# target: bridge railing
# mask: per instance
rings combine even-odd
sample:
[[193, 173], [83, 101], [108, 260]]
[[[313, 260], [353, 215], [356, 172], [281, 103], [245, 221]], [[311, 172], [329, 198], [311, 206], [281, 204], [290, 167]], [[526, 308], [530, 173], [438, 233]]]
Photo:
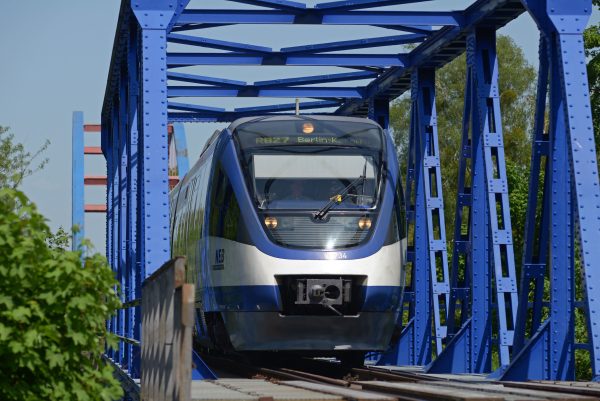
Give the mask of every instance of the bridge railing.
[[166, 263], [144, 281], [142, 288], [141, 310], [142, 314], [141, 371], [141, 399], [146, 400], [189, 400], [191, 388], [192, 366], [192, 333], [194, 322], [194, 285], [185, 283], [186, 259], [179, 257]]
[[[142, 282], [141, 297], [123, 304], [122, 309], [137, 309], [141, 315], [141, 325], [132, 337], [125, 336], [115, 333], [119, 341], [118, 350], [109, 351], [108, 356], [116, 367], [127, 395], [126, 399], [155, 401], [178, 400], [190, 400], [193, 358], [192, 345], [192, 337], [194, 321], [194, 285], [185, 283], [186, 258], [178, 257], [165, 263]], [[136, 380], [137, 372], [140, 372], [141, 380]], [[123, 353], [132, 358], [122, 358]]]

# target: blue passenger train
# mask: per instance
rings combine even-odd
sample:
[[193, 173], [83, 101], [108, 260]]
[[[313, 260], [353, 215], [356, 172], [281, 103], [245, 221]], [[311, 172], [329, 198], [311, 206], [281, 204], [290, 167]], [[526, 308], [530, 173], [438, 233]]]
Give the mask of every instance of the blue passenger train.
[[316, 355], [363, 356], [365, 352], [386, 349], [395, 330], [403, 288], [406, 244], [404, 205], [395, 147], [390, 137], [374, 121], [348, 116], [268, 116], [238, 119], [225, 130], [215, 132], [206, 144], [196, 164], [170, 194], [172, 254], [188, 257], [188, 281], [196, 283], [197, 337], [202, 346], [224, 350], [247, 351], [294, 351], [311, 352]]

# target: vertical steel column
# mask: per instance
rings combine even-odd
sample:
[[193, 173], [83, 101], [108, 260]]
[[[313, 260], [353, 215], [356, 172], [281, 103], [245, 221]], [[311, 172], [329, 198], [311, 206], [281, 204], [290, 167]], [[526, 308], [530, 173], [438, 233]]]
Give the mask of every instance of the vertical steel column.
[[412, 117], [415, 122], [411, 126], [412, 130], [410, 139], [414, 142], [414, 190], [415, 194], [414, 213], [414, 260], [412, 271], [413, 289], [415, 293], [413, 327], [412, 333], [413, 339], [412, 343], [414, 359], [410, 364], [414, 365], [425, 365], [431, 361], [432, 345], [432, 320], [431, 311], [432, 307], [431, 278], [429, 270], [430, 262], [430, 255], [428, 251], [428, 236], [425, 179], [424, 159], [426, 150], [424, 141], [422, 141], [422, 120], [423, 108], [421, 92], [422, 86], [422, 75], [419, 70], [412, 73], [411, 83]]
[[[418, 162], [423, 164], [423, 182], [424, 186], [428, 243], [426, 252], [429, 252], [429, 272], [431, 283], [432, 312], [436, 344], [436, 355], [442, 351], [442, 341], [446, 336], [447, 306], [449, 302], [449, 289], [446, 236], [443, 197], [437, 124], [435, 81], [435, 69], [424, 68], [417, 71], [418, 77], [418, 113], [417, 117], [418, 140], [420, 144], [423, 159]], [[422, 252], [419, 248], [414, 252]]]
[[175, 142], [175, 149], [177, 164], [177, 168], [178, 174], [180, 181], [186, 175], [189, 170], [189, 164], [188, 155], [187, 144], [184, 127], [182, 123], [173, 123], [173, 138]]
[[[486, 185], [491, 238], [493, 272], [496, 300], [495, 298], [498, 326], [498, 351], [501, 366], [508, 366], [510, 359], [510, 348], [513, 342], [514, 330], [518, 301], [510, 212], [503, 140], [503, 136], [498, 79], [498, 64], [496, 52], [496, 31], [483, 29], [477, 32], [480, 48], [477, 79], [479, 115], [487, 121], [479, 121], [482, 132]], [[490, 318], [490, 325], [494, 323]]]
[[[128, 113], [126, 147], [128, 163], [127, 168], [127, 241], [126, 262], [129, 285], [126, 292], [126, 298], [128, 302], [141, 298], [141, 274], [138, 263], [136, 233], [137, 227], [138, 163], [137, 157], [138, 151], [138, 95], [139, 91], [138, 78], [138, 30], [132, 27], [130, 33], [127, 61], [127, 77], [128, 81], [127, 92], [127, 105]], [[129, 317], [129, 323], [128, 338], [140, 340], [141, 315], [140, 306], [131, 306]], [[140, 378], [140, 348], [131, 346], [131, 350], [129, 374], [133, 378]]]
[[[588, 332], [593, 376], [595, 380], [600, 380], [600, 328], [596, 323], [600, 309], [600, 299], [597, 295], [600, 284], [600, 273], [596, 266], [600, 257], [600, 250], [595, 243], [597, 234], [600, 230], [600, 193], [595, 145], [592, 123], [582, 34], [591, 13], [592, 1], [586, 0], [567, 2], [552, 0], [523, 0], [547, 40], [549, 52], [547, 56], [541, 53], [540, 57], [546, 57], [550, 66], [550, 152], [545, 173], [549, 177], [544, 188], [544, 195], [547, 199], [544, 212], [550, 224], [549, 253], [550, 315], [525, 344], [501, 378], [509, 380], [538, 379], [561, 380], [572, 380], [574, 375], [574, 272], [574, 225], [576, 219], [579, 250], [585, 280]], [[523, 313], [519, 315], [519, 330], [523, 331], [527, 324], [527, 314]], [[545, 100], [546, 92], [538, 90], [538, 104]], [[527, 243], [525, 252], [531, 252], [536, 243]], [[525, 333], [519, 332], [519, 341], [524, 341]], [[529, 204], [530, 209], [535, 210], [535, 205]]]
[[[389, 100], [386, 98], [375, 98], [369, 100], [369, 113], [368, 117], [372, 120], [377, 122], [386, 132], [389, 136]], [[400, 343], [392, 344], [391, 349], [372, 359], [377, 361], [377, 365], [396, 365], [401, 364], [403, 360], [406, 356], [404, 352], [404, 348], [408, 349], [408, 346], [401, 347]], [[401, 324], [402, 314], [402, 307], [398, 319], [400, 320], [399, 324]]]
[[[119, 91], [119, 100], [118, 105], [119, 109], [118, 124], [118, 147], [119, 169], [118, 175], [119, 189], [118, 193], [119, 199], [119, 230], [118, 234], [119, 238], [118, 259], [118, 279], [120, 283], [121, 289], [120, 295], [122, 303], [126, 303], [129, 283], [126, 260], [127, 258], [127, 197], [128, 177], [127, 173], [128, 159], [126, 150], [128, 117], [127, 96], [127, 78], [126, 64], [121, 67], [121, 75]], [[122, 369], [129, 370], [130, 361], [129, 358], [131, 344], [128, 342], [120, 341], [121, 365]], [[119, 335], [125, 338], [128, 332], [128, 319], [129, 312], [128, 308], [123, 308], [119, 310], [119, 322], [120, 330]]]
[[452, 270], [450, 274], [451, 284], [450, 304], [448, 310], [448, 319], [447, 326], [448, 334], [447, 338], [451, 340], [456, 334], [458, 330], [466, 324], [470, 314], [471, 284], [471, 274], [470, 252], [471, 246], [470, 225], [470, 209], [472, 204], [471, 181], [467, 172], [470, 171], [472, 151], [471, 140], [471, 115], [472, 87], [471, 70], [468, 68], [465, 88], [462, 129], [461, 148], [459, 163], [457, 195], [453, 243]]
[[[113, 194], [114, 187], [112, 178], [113, 174], [113, 159], [112, 136], [111, 122], [113, 117], [111, 108], [110, 115], [103, 119], [101, 126], [102, 134], [102, 148], [106, 160], [107, 172], [106, 203], [107, 210], [106, 217], [106, 257], [112, 268], [113, 233], [113, 217], [114, 213]], [[107, 323], [107, 328], [110, 333], [115, 333], [115, 317], [111, 316]], [[112, 348], [108, 350], [108, 355], [110, 358], [114, 358], [114, 351]]]
[[168, 176], [167, 110], [166, 42], [167, 28], [173, 17], [178, 1], [168, 0], [158, 2], [150, 0], [131, 0], [132, 10], [140, 25], [141, 60], [140, 99], [139, 119], [140, 133], [138, 140], [138, 166], [139, 170], [138, 187], [138, 211], [140, 229], [137, 243], [140, 269], [142, 270], [142, 277], [146, 277], [170, 258], [169, 227]]
[[85, 219], [84, 208], [84, 127], [83, 112], [74, 112], [72, 119], [72, 228], [75, 230], [72, 235], [72, 250], [79, 250], [84, 236], [84, 223]]
[[[369, 100], [368, 118], [376, 122], [388, 133], [389, 125], [389, 99], [385, 98], [374, 98]], [[178, 125], [174, 125], [175, 128]]]
[[408, 241], [411, 289], [412, 302], [409, 307], [409, 321], [403, 329], [395, 351], [396, 361], [392, 361], [399, 365], [425, 365], [431, 361], [432, 347], [432, 326], [433, 322], [432, 311], [433, 305], [430, 251], [427, 193], [428, 173], [425, 161], [427, 150], [428, 133], [427, 128], [431, 122], [431, 115], [434, 109], [431, 102], [435, 102], [435, 76], [432, 71], [416, 70], [411, 76], [411, 117], [409, 145], [409, 155], [406, 190], [407, 219], [408, 227]]
[[[554, 36], [554, 47], [559, 68], [560, 86], [555, 86], [564, 103], [562, 111], [559, 115], [568, 135], [565, 146], [568, 150], [573, 199], [565, 198], [563, 193], [561, 199], [577, 218], [577, 235], [585, 282], [588, 317], [588, 336], [590, 340], [592, 373], [595, 380], [600, 380], [600, 327], [597, 323], [600, 318], [600, 273], [598, 266], [600, 259], [600, 249], [597, 245], [597, 236], [600, 231], [600, 190], [596, 157], [596, 148], [593, 129], [589, 95], [589, 91], [582, 34], [591, 13], [591, 2], [584, 0], [576, 2], [561, 2], [554, 0], [549, 0], [550, 18], [555, 25], [559, 34]], [[553, 349], [552, 358], [553, 364], [558, 367], [565, 355]], [[557, 304], [562, 310], [553, 311], [553, 316], [558, 322], [566, 304], [561, 306], [561, 299], [557, 299]], [[555, 278], [563, 288], [560, 298], [564, 299], [569, 296], [559, 276]], [[563, 249], [565, 259], [572, 258], [573, 249]], [[566, 336], [571, 334], [569, 329], [562, 328], [561, 333]], [[574, 228], [570, 221], [564, 221], [565, 228]], [[567, 322], [561, 321], [562, 326]]]
[[445, 326], [449, 292], [447, 257], [439, 151], [437, 132], [437, 119], [435, 103], [435, 69], [423, 68], [413, 72], [411, 86], [412, 105], [411, 114], [411, 131], [409, 145], [409, 158], [407, 178], [407, 219], [413, 233], [413, 238], [408, 261], [411, 265], [411, 291], [408, 291], [403, 304], [409, 303], [409, 322], [401, 334], [396, 355], [396, 364], [423, 365], [431, 362], [432, 352], [432, 326], [435, 334], [436, 354], [442, 351], [442, 341], [446, 334]]
[[[549, 206], [547, 203], [550, 198], [548, 191], [551, 175], [549, 171], [549, 139], [545, 129], [546, 104], [548, 91], [549, 65], [549, 60], [547, 39], [541, 36], [539, 47], [539, 65], [534, 133], [532, 145], [529, 184], [528, 204], [526, 218], [524, 251], [520, 285], [519, 304], [515, 329], [515, 335], [512, 354], [516, 355], [524, 347], [526, 331], [532, 334], [536, 332], [542, 323], [542, 312], [544, 293], [544, 282], [547, 267]], [[543, 196], [538, 202], [538, 195], [541, 188]], [[528, 317], [531, 312], [531, 320], [527, 328]], [[533, 298], [530, 303], [530, 292], [532, 292]], [[540, 175], [544, 171], [542, 183]]]
[[[415, 162], [416, 158], [416, 145], [414, 135], [416, 131], [417, 118], [415, 116], [416, 108], [411, 106], [411, 110], [407, 167], [405, 191], [405, 200], [407, 231], [406, 274], [410, 283], [403, 292], [398, 319], [398, 324], [403, 327], [397, 342], [393, 345], [391, 349], [383, 354], [378, 363], [380, 365], [415, 365], [415, 326], [415, 278], [416, 274], [415, 263], [415, 194], [416, 190], [415, 186], [416, 168]], [[404, 318], [405, 314], [407, 319], [406, 324], [404, 324]]]
[[[499, 106], [498, 79], [495, 39], [495, 29], [477, 28], [467, 39], [467, 60], [470, 78], [472, 139], [471, 146], [472, 195], [470, 213], [470, 258], [466, 261], [470, 266], [471, 280], [471, 316], [440, 356], [430, 367], [430, 372], [443, 371], [457, 373], [467, 372], [480, 373], [491, 371], [491, 357], [494, 338], [493, 326], [498, 325], [498, 348], [501, 365], [509, 365], [509, 348], [512, 344], [514, 323], [516, 313], [517, 299], [511, 226], [503, 146], [501, 116]], [[492, 292], [494, 288], [496, 297], [496, 315], [492, 313]], [[451, 307], [452, 314], [456, 308]]]
[[[121, 165], [120, 167], [119, 130], [120, 126], [119, 122], [119, 99], [116, 98], [113, 105], [112, 119], [110, 123], [111, 135], [111, 151], [112, 159], [111, 163], [112, 167], [111, 176], [107, 177], [107, 185], [110, 180], [112, 187], [112, 195], [111, 199], [112, 209], [112, 215], [111, 224], [112, 222], [111, 254], [110, 263], [115, 274], [115, 277], [121, 288], [117, 288], [118, 293], [122, 291], [121, 283], [120, 264], [120, 215], [121, 211], [120, 202], [120, 175]], [[118, 310], [114, 318], [114, 333], [118, 336], [122, 336], [122, 310]], [[114, 360], [117, 364], [121, 364], [122, 350], [122, 343], [120, 340], [115, 351]]]

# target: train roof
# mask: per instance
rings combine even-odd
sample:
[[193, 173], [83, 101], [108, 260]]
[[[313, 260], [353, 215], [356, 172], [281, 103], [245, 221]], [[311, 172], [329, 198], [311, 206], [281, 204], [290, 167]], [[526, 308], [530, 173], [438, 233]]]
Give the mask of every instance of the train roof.
[[367, 118], [359, 117], [354, 117], [331, 115], [269, 115], [265, 116], [257, 116], [240, 118], [234, 121], [229, 125], [228, 130], [232, 132], [234, 130], [240, 125], [246, 123], [254, 121], [258, 122], [259, 121], [263, 122], [268, 121], [285, 121], [298, 120], [315, 121], [313, 120], [322, 121], [344, 121], [365, 123], [369, 123], [375, 126], [380, 127], [377, 123]]

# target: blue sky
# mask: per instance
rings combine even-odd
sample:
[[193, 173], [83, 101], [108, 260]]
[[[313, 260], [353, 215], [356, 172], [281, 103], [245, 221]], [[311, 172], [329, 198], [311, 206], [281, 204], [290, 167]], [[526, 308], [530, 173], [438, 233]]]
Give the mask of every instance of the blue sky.
[[[18, 141], [22, 142], [33, 152], [48, 139], [52, 142], [46, 154], [50, 161], [44, 169], [26, 180], [23, 188], [50, 222], [51, 228], [70, 227], [71, 213], [71, 117], [74, 110], [84, 111], [86, 122], [95, 123], [99, 120], [120, 0], [32, 0], [28, 1], [2, 0], [0, 10], [0, 126], [10, 126]], [[272, 31], [259, 32], [250, 26], [232, 29], [218, 28], [205, 35], [217, 38], [271, 46], [275, 48], [304, 43], [314, 43], [373, 36], [384, 32], [355, 27], [351, 30], [334, 30], [301, 34], [297, 27], [287, 27], [275, 36]], [[537, 65], [538, 33], [530, 17], [525, 14], [500, 31], [509, 35], [524, 49], [526, 56], [532, 64]], [[186, 125], [191, 164], [195, 161], [206, 138], [221, 125], [207, 124]], [[101, 252], [104, 248], [104, 216], [93, 215], [86, 218], [86, 234]], [[461, 9], [473, 2], [469, 0], [438, 0], [419, 5], [419, 9]], [[105, 175], [104, 164], [99, 155], [95, 160], [87, 156], [86, 174]], [[250, 82], [279, 74], [279, 70], [263, 70], [244, 73], [244, 79]], [[208, 75], [239, 78], [239, 71], [223, 68], [211, 68], [202, 70]], [[104, 203], [104, 193], [99, 187], [86, 191], [86, 200], [90, 203]], [[192, 0], [191, 6], [217, 7], [227, 3], [215, 0]], [[216, 100], [215, 105], [231, 107], [250, 103]], [[86, 145], [99, 144], [99, 137], [87, 136]], [[315, 4], [314, 0], [305, 3]]]

